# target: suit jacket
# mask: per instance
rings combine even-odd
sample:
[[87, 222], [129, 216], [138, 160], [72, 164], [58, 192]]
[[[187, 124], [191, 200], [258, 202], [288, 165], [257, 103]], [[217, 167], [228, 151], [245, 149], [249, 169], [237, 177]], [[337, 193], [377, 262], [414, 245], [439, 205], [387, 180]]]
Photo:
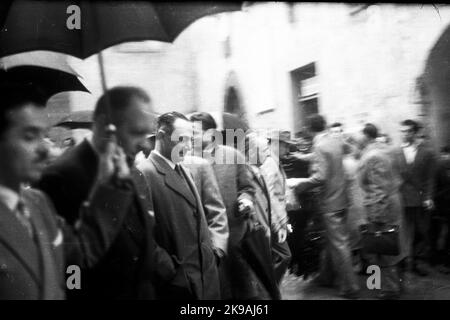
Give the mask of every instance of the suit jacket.
[[218, 248], [227, 253], [228, 238], [229, 236], [228, 217], [227, 219], [226, 209], [221, 196], [219, 187], [212, 168], [208, 161], [202, 158], [193, 156], [189, 156], [184, 159], [183, 164], [192, 174], [193, 178], [201, 199], [211, 237], [214, 247]]
[[332, 136], [328, 133], [323, 133], [314, 137], [313, 154], [313, 160], [311, 166], [311, 171], [312, 175], [296, 187], [298, 193], [321, 186], [320, 197], [320, 210], [323, 212], [330, 212], [339, 211], [347, 208], [348, 200], [346, 193], [346, 183], [345, 174], [343, 166], [343, 157], [347, 147], [340, 138]]
[[163, 298], [172, 299], [220, 299], [220, 292], [218, 274], [215, 255], [200, 197], [191, 176], [184, 172], [185, 180], [159, 155], [152, 151], [147, 161], [140, 163], [139, 168], [151, 188], [155, 218], [155, 237], [158, 244], [170, 254], [175, 264], [176, 275], [169, 284], [159, 285], [156, 289]]
[[[167, 281], [174, 276], [171, 259], [161, 248], [157, 247], [153, 237], [154, 220], [148, 212], [152, 210], [147, 201], [143, 204], [144, 197], [137, 190], [134, 184], [133, 201], [128, 207], [127, 213], [120, 231], [111, 247], [96, 265], [89, 265], [87, 269], [82, 269], [82, 290], [69, 291], [69, 298], [75, 298], [140, 299], [154, 299], [155, 295], [153, 283], [157, 281]], [[78, 211], [92, 187], [97, 174], [98, 158], [91, 145], [86, 140], [64, 154], [51, 165], [45, 172], [39, 186], [54, 201], [57, 212], [73, 224], [78, 216]], [[133, 168], [132, 172], [134, 177], [139, 176]]]
[[436, 160], [433, 151], [423, 143], [418, 145], [416, 155], [414, 161], [410, 164], [407, 163], [403, 151], [401, 147], [394, 150], [394, 155], [396, 162], [397, 170], [399, 171], [403, 181], [401, 188], [401, 192], [405, 208], [406, 207], [421, 207], [424, 200], [433, 199], [434, 185], [434, 180], [435, 164]]
[[272, 210], [272, 229], [276, 232], [283, 228], [286, 228], [288, 220], [286, 208], [286, 200], [285, 196], [286, 192], [286, 176], [278, 161], [272, 155], [267, 157], [260, 167], [261, 173], [265, 179], [269, 192]]
[[[30, 188], [22, 190], [21, 195], [25, 207], [29, 210], [34, 231], [34, 239], [29, 236], [28, 232], [20, 223], [13, 212], [0, 202], [0, 300], [7, 299], [65, 299], [65, 284], [64, 277], [66, 264], [87, 265], [96, 263], [108, 249], [116, 237], [125, 216], [126, 209], [132, 198], [131, 193], [106, 186], [100, 186], [93, 192], [90, 202], [86, 203], [81, 210], [81, 218], [76, 227], [71, 227], [65, 224], [63, 220], [57, 216], [51, 202], [42, 192]], [[110, 195], [113, 199], [110, 207], [104, 203]]]
[[[214, 170], [215, 176], [218, 183], [221, 195], [225, 204], [228, 218], [228, 222], [230, 233], [228, 243], [233, 246], [237, 245], [243, 238], [247, 229], [246, 219], [240, 216], [238, 209], [238, 201], [245, 198], [253, 201], [254, 191], [248, 166], [245, 162], [245, 158], [242, 154], [232, 147], [221, 145], [213, 145], [212, 148], [205, 149], [205, 153], [211, 152], [211, 156], [209, 160]], [[232, 159], [233, 163], [227, 163], [226, 159]]]
[[400, 224], [400, 219], [402, 211], [399, 188], [401, 181], [399, 176], [394, 167], [394, 160], [387, 151], [385, 145], [375, 142], [368, 145], [361, 155], [358, 171], [358, 179], [364, 193], [363, 204], [366, 211], [369, 222], [376, 222], [396, 225]]

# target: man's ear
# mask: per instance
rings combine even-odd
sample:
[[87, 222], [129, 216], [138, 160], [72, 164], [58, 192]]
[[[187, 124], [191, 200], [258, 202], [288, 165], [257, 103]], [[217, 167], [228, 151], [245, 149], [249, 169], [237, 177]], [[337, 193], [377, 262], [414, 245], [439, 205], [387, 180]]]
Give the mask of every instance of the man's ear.
[[164, 138], [166, 134], [166, 131], [164, 129], [160, 128], [160, 130], [159, 128], [156, 134], [156, 139], [158, 139], [159, 140]]

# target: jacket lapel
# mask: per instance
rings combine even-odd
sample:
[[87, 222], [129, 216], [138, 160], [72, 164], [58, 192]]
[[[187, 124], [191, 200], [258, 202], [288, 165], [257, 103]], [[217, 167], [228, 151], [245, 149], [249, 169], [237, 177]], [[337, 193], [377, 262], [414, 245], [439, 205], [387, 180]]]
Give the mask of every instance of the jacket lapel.
[[0, 242], [3, 242], [24, 266], [38, 285], [41, 285], [40, 266], [40, 257], [36, 246], [33, 240], [29, 235], [24, 227], [20, 223], [15, 216], [14, 212], [10, 211], [4, 204], [0, 202]]
[[183, 197], [188, 203], [194, 207], [197, 207], [195, 196], [194, 198], [193, 191], [189, 190], [187, 185], [183, 182], [176, 172], [166, 163], [164, 159], [152, 152], [150, 156], [150, 160], [152, 161], [159, 173], [163, 174], [165, 179], [165, 184], [171, 189]]

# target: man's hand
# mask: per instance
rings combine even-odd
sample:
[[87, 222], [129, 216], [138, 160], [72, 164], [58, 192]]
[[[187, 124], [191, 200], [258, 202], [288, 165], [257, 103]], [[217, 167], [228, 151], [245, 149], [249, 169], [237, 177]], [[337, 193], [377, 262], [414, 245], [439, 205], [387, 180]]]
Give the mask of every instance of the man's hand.
[[253, 211], [254, 206], [252, 201], [251, 201], [247, 199], [240, 199], [238, 203], [238, 209], [241, 216], [249, 217]]
[[286, 228], [282, 228], [278, 231], [277, 235], [278, 239], [277, 238], [279, 244], [280, 243], [284, 243], [286, 241], [287, 237], [287, 230]]
[[126, 156], [122, 148], [116, 144], [114, 140], [110, 139], [107, 143], [103, 152], [99, 156], [99, 161], [98, 174], [97, 179], [98, 183], [106, 183], [110, 182], [114, 179], [118, 179], [122, 180], [126, 179], [130, 177], [130, 169], [128, 165], [126, 160]]
[[433, 210], [434, 208], [434, 201], [430, 199], [423, 201], [423, 207], [427, 210]]

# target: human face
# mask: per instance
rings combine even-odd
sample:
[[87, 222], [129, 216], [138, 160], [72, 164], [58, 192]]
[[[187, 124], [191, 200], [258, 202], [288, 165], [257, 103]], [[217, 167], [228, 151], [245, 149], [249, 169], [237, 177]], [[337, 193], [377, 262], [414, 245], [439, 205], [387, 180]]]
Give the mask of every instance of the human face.
[[46, 120], [47, 116], [44, 109], [32, 103], [28, 103], [10, 112], [9, 116], [10, 122], [9, 128], [4, 132], [0, 138], [0, 175], [1, 183], [17, 191], [21, 183], [34, 182], [39, 180], [45, 167], [48, 154], [48, 145], [44, 139], [47, 131], [47, 124]]
[[135, 99], [131, 101], [129, 106], [122, 112], [120, 114], [121, 119], [117, 123], [117, 139], [118, 143], [123, 149], [129, 160], [133, 160], [138, 152], [145, 150], [147, 143], [146, 137], [154, 131], [154, 115], [150, 112], [151, 106], [139, 99]]
[[290, 145], [284, 142], [280, 141], [279, 144], [279, 157], [283, 157], [287, 155], [290, 151]]
[[414, 131], [412, 126], [401, 126], [401, 133], [402, 139], [404, 143], [413, 143], [415, 139], [415, 136]]
[[162, 154], [173, 162], [177, 163], [181, 162], [191, 149], [192, 144], [193, 132], [193, 127], [191, 122], [177, 117], [173, 124], [173, 130], [171, 134], [165, 132], [162, 141]]

